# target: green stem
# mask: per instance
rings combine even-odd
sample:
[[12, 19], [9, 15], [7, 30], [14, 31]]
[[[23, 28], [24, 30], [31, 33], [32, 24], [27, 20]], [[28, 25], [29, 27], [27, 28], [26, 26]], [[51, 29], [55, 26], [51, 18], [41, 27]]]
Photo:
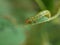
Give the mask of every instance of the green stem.
[[42, 30], [41, 33], [41, 42], [42, 44], [40, 45], [50, 45], [49, 40], [48, 34], [46, 30]]
[[43, 0], [35, 0], [36, 2], [39, 6], [41, 10], [45, 10], [46, 8], [46, 7], [42, 1]]

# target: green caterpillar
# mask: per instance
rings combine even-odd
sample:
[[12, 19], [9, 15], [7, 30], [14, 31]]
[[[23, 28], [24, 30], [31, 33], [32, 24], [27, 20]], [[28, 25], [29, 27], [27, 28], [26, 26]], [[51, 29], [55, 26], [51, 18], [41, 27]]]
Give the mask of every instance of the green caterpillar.
[[51, 16], [51, 14], [49, 10], [45, 10], [45, 11], [40, 12], [36, 15], [28, 18], [26, 21], [27, 24], [36, 23], [37, 21], [38, 20], [44, 16], [48, 17], [49, 19]]

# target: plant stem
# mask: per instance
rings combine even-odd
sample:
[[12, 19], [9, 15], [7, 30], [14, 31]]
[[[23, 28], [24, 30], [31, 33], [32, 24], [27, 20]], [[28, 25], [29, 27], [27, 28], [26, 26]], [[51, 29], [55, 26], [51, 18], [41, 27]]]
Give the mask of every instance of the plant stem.
[[35, 0], [36, 2], [39, 6], [41, 10], [45, 10], [46, 8], [46, 7], [42, 1], [43, 0]]

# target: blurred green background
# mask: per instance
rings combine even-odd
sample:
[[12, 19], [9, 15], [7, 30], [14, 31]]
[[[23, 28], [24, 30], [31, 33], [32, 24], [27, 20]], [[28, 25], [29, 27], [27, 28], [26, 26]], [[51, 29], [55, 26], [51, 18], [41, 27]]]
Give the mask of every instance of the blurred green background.
[[60, 7], [60, 0], [0, 0], [0, 45], [60, 45], [60, 16], [57, 18], [51, 21], [41, 24], [34, 25], [32, 26], [33, 25], [25, 27], [25, 21], [28, 17], [36, 15], [37, 13], [43, 10], [47, 10], [46, 9], [50, 11], [51, 11], [52, 16], [54, 16], [57, 12], [57, 11]]

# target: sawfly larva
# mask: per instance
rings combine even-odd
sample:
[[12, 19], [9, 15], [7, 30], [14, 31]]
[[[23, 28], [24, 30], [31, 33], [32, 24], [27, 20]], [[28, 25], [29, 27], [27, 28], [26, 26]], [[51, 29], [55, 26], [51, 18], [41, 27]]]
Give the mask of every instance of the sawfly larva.
[[49, 10], [45, 10], [45, 11], [40, 12], [36, 15], [28, 18], [28, 20], [27, 18], [25, 22], [28, 24], [36, 23], [37, 21], [38, 20], [44, 16], [50, 18], [51, 16], [51, 14]]

